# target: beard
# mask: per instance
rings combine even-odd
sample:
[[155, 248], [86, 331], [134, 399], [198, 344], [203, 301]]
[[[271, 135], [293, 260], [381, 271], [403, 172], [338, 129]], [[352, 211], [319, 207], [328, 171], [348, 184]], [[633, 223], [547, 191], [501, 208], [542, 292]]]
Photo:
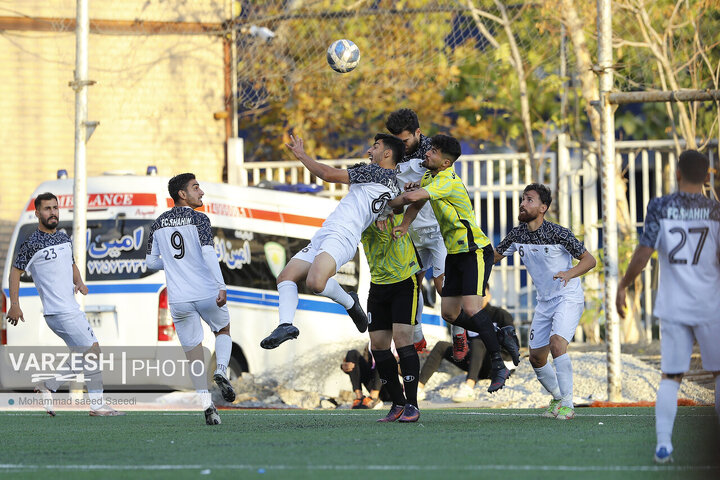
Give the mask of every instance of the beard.
[[53, 216], [54, 217], [50, 217], [47, 219], [40, 219], [40, 221], [44, 227], [50, 230], [55, 229], [57, 226], [59, 222], [58, 218]]
[[518, 216], [518, 220], [523, 223], [528, 223], [536, 219], [538, 215], [533, 215], [528, 212], [524, 210], [520, 212]]

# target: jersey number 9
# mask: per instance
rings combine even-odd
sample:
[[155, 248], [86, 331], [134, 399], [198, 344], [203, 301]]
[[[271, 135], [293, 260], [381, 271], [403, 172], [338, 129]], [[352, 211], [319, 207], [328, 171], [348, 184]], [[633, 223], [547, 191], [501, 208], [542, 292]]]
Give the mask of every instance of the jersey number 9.
[[176, 230], [171, 236], [171, 244], [173, 248], [180, 252], [172, 256], [176, 259], [181, 259], [184, 257], [185, 253], [184, 241], [182, 235]]

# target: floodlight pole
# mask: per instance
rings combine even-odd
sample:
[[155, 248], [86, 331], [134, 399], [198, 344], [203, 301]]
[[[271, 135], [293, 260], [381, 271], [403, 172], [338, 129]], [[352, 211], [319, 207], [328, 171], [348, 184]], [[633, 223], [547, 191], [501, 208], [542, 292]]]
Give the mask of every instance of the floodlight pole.
[[[86, 269], [86, 256], [87, 248], [86, 241], [87, 219], [87, 194], [86, 153], [88, 104], [87, 95], [87, 87], [93, 83], [88, 80], [88, 47], [89, 25], [88, 0], [77, 0], [76, 7], [76, 63], [74, 75], [74, 81], [69, 84], [75, 91], [75, 141], [74, 170], [73, 207], [73, 252], [75, 263], [83, 279], [85, 279]], [[81, 295], [78, 299], [82, 307], [84, 303]]]
[[604, 302], [608, 372], [608, 400], [614, 402], [622, 401], [621, 353], [619, 319], [614, 303], [614, 298], [618, 284], [618, 230], [616, 208], [616, 189], [615, 182], [616, 176], [614, 107], [609, 101], [613, 86], [612, 47], [612, 0], [598, 0], [597, 6], [598, 14], [598, 69], [600, 76], [601, 146], [601, 169], [604, 269]]

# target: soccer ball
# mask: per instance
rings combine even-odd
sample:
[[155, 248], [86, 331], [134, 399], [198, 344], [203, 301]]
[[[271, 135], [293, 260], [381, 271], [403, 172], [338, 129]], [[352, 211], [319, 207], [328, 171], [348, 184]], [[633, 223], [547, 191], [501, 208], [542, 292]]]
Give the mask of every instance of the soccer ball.
[[360, 53], [359, 49], [352, 41], [345, 39], [340, 39], [331, 44], [327, 51], [327, 61], [331, 68], [337, 72], [342, 73], [346, 73], [356, 68], [359, 63], [360, 57]]

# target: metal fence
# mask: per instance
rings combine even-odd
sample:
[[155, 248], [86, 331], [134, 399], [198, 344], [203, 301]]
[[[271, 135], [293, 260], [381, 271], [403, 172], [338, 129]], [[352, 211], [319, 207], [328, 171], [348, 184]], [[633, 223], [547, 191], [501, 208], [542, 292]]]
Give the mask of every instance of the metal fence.
[[[575, 143], [560, 141], [558, 152], [549, 152], [535, 158], [542, 161], [538, 175], [540, 180], [551, 188], [555, 197], [549, 220], [568, 226], [584, 241], [586, 248], [596, 256], [602, 247], [602, 234], [598, 156]], [[455, 169], [466, 185], [473, 203], [479, 225], [495, 246], [516, 223], [522, 194], [525, 186], [533, 181], [530, 165], [526, 154], [518, 153], [463, 155], [456, 162]], [[622, 166], [627, 182], [627, 197], [631, 219], [638, 230], [642, 227], [647, 203], [650, 199], [675, 190], [675, 143], [671, 140], [616, 142], [616, 161]], [[535, 290], [531, 279], [516, 254], [495, 266], [491, 278], [491, 290], [494, 304], [506, 308], [514, 317], [517, 325], [526, 325], [531, 321], [535, 305]], [[340, 198], [347, 192], [348, 185], [329, 184], [315, 177], [297, 161], [284, 161], [280, 162], [250, 162], [238, 164], [237, 181], [243, 185], [256, 185], [262, 182], [274, 182], [284, 184], [306, 184], [322, 186], [319, 195]], [[643, 274], [642, 311], [644, 335], [651, 339], [653, 321], [652, 313], [653, 281], [656, 267], [654, 263]], [[582, 278], [587, 296], [600, 295], [602, 285], [598, 273]], [[323, 160], [323, 163], [337, 167], [345, 167], [367, 160], [363, 158]], [[708, 150], [712, 168], [717, 168], [717, 142], [713, 142]], [[715, 184], [713, 172], [710, 184]], [[578, 331], [578, 341], [583, 335]]]

